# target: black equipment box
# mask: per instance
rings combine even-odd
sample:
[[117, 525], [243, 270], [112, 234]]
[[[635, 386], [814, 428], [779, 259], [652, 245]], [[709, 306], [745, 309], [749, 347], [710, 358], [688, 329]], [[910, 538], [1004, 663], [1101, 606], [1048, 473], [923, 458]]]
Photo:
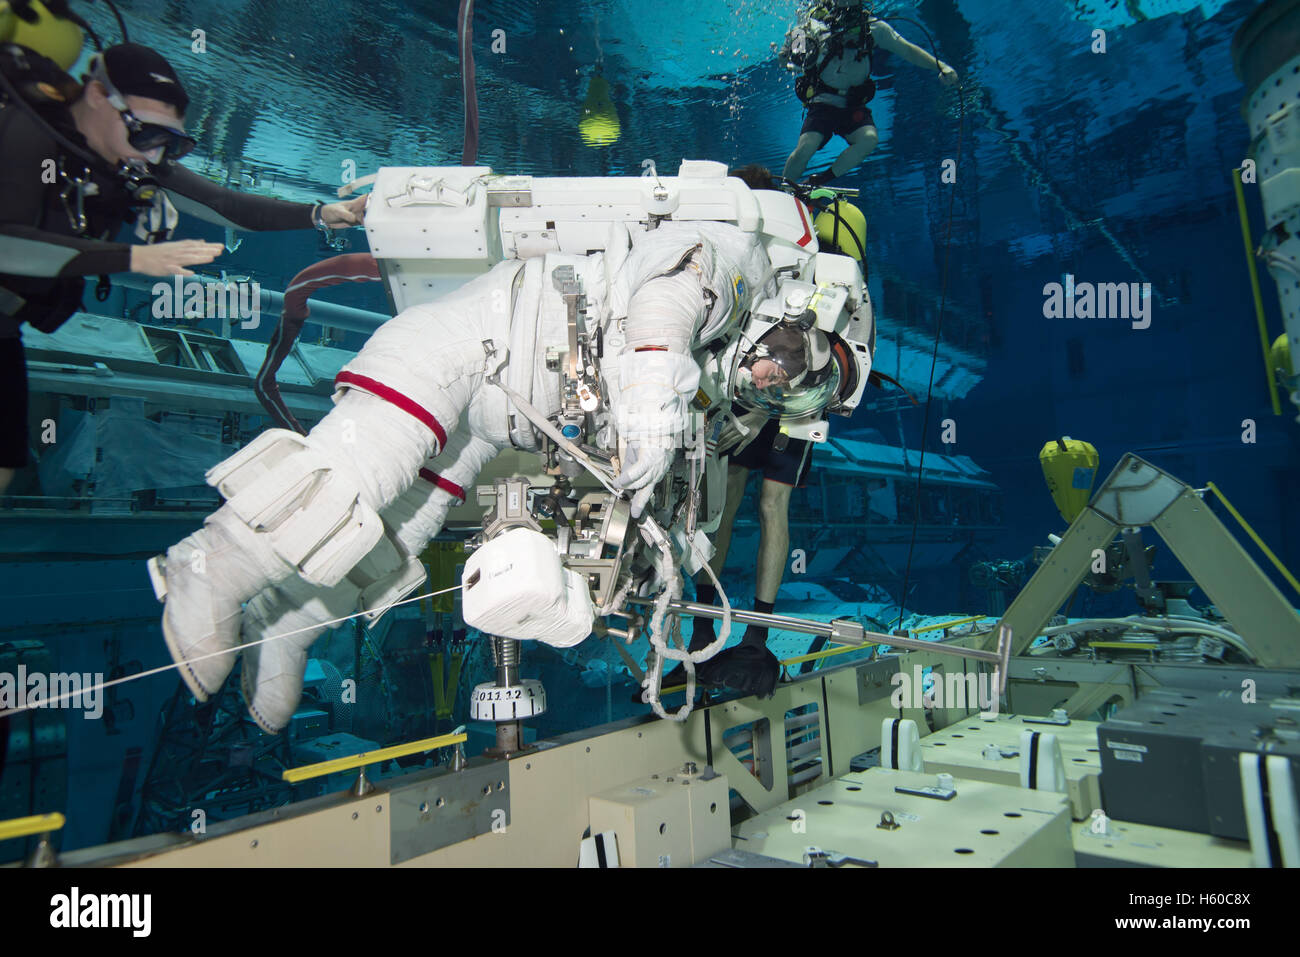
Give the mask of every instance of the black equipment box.
[[1300, 788], [1300, 702], [1278, 699], [1243, 702], [1240, 693], [1165, 688], [1151, 691], [1098, 728], [1102, 768], [1101, 787], [1105, 812], [1116, 820], [1211, 834], [1243, 841], [1247, 838], [1238, 756], [1242, 751], [1284, 754], [1292, 757], [1292, 769]]

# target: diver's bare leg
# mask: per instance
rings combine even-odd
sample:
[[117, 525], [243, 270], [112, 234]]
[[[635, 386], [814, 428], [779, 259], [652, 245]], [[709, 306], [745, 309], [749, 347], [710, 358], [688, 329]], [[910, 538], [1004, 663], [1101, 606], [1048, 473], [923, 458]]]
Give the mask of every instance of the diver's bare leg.
[[810, 131], [801, 135], [794, 150], [787, 159], [783, 173], [784, 178], [793, 182], [797, 182], [803, 174], [808, 164], [817, 152], [826, 142], [826, 138], [818, 132]]
[[830, 169], [830, 180], [846, 175], [865, 159], [878, 146], [879, 138], [875, 126], [863, 126], [853, 131], [845, 138], [849, 145], [835, 160]]

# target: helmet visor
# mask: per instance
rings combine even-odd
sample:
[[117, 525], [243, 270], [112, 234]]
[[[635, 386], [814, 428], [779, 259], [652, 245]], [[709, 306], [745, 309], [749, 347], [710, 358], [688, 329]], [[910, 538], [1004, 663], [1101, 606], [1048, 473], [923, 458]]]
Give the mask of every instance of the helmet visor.
[[825, 409], [837, 393], [840, 379], [838, 366], [827, 355], [822, 363], [814, 360], [812, 347], [807, 334], [789, 326], [776, 326], [763, 335], [741, 361], [734, 395], [741, 404], [772, 416], [798, 416]]

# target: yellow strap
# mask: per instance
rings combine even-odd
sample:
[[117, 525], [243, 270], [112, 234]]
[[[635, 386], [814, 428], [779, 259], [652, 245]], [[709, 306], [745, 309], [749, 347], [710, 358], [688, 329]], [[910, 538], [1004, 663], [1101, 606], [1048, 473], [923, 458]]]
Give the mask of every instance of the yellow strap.
[[466, 741], [468, 735], [462, 733], [439, 736], [359, 754], [286, 770], [282, 774], [282, 778], [291, 783], [298, 783], [302, 781], [414, 754], [438, 749]]
[[1252, 290], [1257, 322], [1261, 339], [1266, 375], [1266, 380], [1275, 416], [1282, 414], [1274, 378], [1274, 373], [1269, 360], [1270, 346], [1251, 236], [1248, 216], [1241, 179], [1241, 169], [1235, 169], [1232, 174]]
[[65, 816], [57, 812], [21, 818], [0, 822], [0, 841], [26, 837], [61, 830], [66, 822]]
[[944, 629], [983, 620], [993, 616], [981, 615], [977, 615], [923, 627], [911, 630], [914, 635], [936, 630]]
[[458, 687], [463, 657], [463, 653], [457, 652], [452, 654], [452, 665], [446, 681], [444, 696], [445, 712], [441, 711], [437, 713], [437, 717], [450, 717], [455, 707], [456, 690]]
[[1280, 561], [1262, 540], [1254, 530], [1226, 498], [1213, 482], [1207, 482], [1207, 488], [1214, 493], [1255, 543], [1265, 554], [1281, 574], [1297, 592], [1300, 592], [1300, 583]]
[[446, 705], [443, 676], [443, 657], [442, 653], [430, 654], [430, 664], [434, 695], [435, 715], [443, 718]]

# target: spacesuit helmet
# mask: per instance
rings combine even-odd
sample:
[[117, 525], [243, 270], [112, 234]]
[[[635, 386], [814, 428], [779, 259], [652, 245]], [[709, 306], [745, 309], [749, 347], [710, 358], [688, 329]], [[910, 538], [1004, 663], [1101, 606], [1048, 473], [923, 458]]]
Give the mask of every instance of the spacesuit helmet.
[[840, 372], [826, 334], [816, 328], [802, 329], [795, 323], [781, 322], [763, 333], [741, 357], [735, 388], [735, 398], [742, 406], [776, 417], [795, 417], [824, 410], [835, 399], [840, 383]]

